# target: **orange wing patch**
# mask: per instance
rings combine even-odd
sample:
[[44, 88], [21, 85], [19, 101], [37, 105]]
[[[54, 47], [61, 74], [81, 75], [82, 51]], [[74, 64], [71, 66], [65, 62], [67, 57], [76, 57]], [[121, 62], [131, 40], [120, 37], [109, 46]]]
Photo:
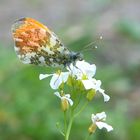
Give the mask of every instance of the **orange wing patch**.
[[15, 40], [15, 44], [17, 48], [17, 50], [19, 50], [21, 54], [24, 54], [28, 52], [37, 52], [38, 48], [47, 44], [48, 43], [49, 45], [49, 40], [51, 35], [51, 31], [45, 26], [37, 21], [31, 18], [23, 18], [17, 21], [16, 21], [12, 28], [13, 34]]

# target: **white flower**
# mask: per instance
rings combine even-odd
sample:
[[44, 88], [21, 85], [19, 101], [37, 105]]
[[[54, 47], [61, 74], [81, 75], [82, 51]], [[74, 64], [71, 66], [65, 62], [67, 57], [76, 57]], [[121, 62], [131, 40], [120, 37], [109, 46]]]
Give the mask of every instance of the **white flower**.
[[57, 92], [53, 93], [62, 100], [60, 101], [67, 100], [72, 107], [73, 103], [73, 102], [70, 98], [70, 94], [66, 94], [63, 96], [61, 96], [59, 92]]
[[85, 89], [89, 90], [90, 89], [95, 89], [95, 91], [99, 91], [103, 96], [104, 98], [104, 102], [105, 102], [109, 101], [110, 97], [106, 94], [105, 94], [104, 90], [100, 87], [101, 85], [101, 81], [99, 80], [97, 80], [93, 78], [92, 79], [84, 80], [82, 80], [83, 86], [84, 84]]
[[96, 65], [94, 64], [90, 64], [84, 61], [77, 61], [75, 65], [75, 67], [72, 63], [67, 69], [72, 72], [72, 75], [74, 75], [78, 78], [76, 79], [82, 79], [82, 76], [85, 75], [88, 77], [86, 78], [91, 78], [95, 75], [96, 71]]
[[88, 78], [93, 77], [95, 75], [96, 71], [96, 65], [94, 64], [90, 64], [84, 61], [77, 61], [76, 66], [76, 67], [82, 71], [82, 73], [86, 74]]
[[71, 72], [59, 72], [61, 73], [47, 74], [40, 74], [39, 79], [41, 80], [50, 76], [52, 76], [50, 83], [51, 88], [54, 89], [58, 89], [61, 84], [66, 82], [70, 73]]
[[99, 129], [106, 128], [108, 132], [113, 130], [113, 127], [104, 122], [102, 122], [106, 120], [106, 113], [104, 112], [100, 112], [102, 113], [97, 113], [96, 115], [92, 114], [91, 117], [92, 123], [96, 125]]

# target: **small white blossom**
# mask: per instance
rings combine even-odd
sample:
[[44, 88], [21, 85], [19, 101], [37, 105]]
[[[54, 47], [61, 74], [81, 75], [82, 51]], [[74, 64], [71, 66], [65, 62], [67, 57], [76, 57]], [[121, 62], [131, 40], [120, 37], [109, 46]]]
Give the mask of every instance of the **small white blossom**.
[[75, 65], [75, 67], [72, 63], [69, 67], [68, 69], [67, 67], [68, 70], [72, 72], [72, 74], [76, 76], [78, 80], [79, 79], [82, 79], [82, 76], [85, 75], [88, 77], [86, 78], [90, 78], [94, 76], [96, 72], [96, 65], [94, 64], [90, 64], [84, 61], [77, 61]]
[[63, 96], [61, 96], [59, 92], [55, 92], [54, 94], [62, 100], [62, 101], [66, 99], [72, 107], [73, 103], [73, 102], [70, 98], [70, 94], [66, 94]]
[[41, 80], [50, 76], [52, 76], [50, 83], [51, 88], [54, 89], [58, 89], [61, 84], [66, 82], [70, 73], [68, 72], [59, 72], [61, 73], [47, 74], [40, 74], [39, 79]]
[[103, 96], [104, 98], [104, 102], [105, 102], [109, 101], [110, 97], [106, 94], [105, 94], [104, 90], [100, 87], [101, 85], [101, 81], [99, 80], [97, 80], [93, 78], [92, 79], [84, 80], [82, 80], [83, 86], [84, 84], [85, 89], [89, 90], [90, 89], [95, 89], [95, 91], [99, 91]]
[[58, 89], [61, 84], [66, 82], [68, 78], [69, 74], [69, 72], [61, 72], [59, 76], [59, 74], [54, 74], [52, 77], [51, 82], [50, 80], [50, 85], [52, 88], [53, 89]]
[[106, 120], [106, 113], [104, 112], [100, 112], [102, 113], [97, 113], [96, 115], [92, 114], [91, 117], [92, 123], [96, 125], [99, 129], [106, 128], [108, 132], [113, 130], [113, 127], [104, 122], [102, 122]]

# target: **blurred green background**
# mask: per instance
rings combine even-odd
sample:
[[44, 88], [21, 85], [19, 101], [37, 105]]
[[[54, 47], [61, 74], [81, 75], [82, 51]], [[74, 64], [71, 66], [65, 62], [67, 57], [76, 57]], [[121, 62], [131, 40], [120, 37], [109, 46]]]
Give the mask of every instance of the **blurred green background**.
[[[140, 140], [140, 59], [140, 1], [138, 0], [90, 0], [0, 0], [0, 140], [62, 140], [62, 137], [57, 130], [55, 124], [58, 121], [62, 122], [63, 114], [60, 113], [59, 100], [54, 96], [52, 91], [49, 86], [49, 79], [46, 79], [40, 82], [38, 77], [40, 73], [52, 73], [57, 69], [22, 64], [18, 59], [14, 51], [13, 45], [14, 46], [11, 34], [11, 26], [16, 19], [23, 17], [31, 17], [36, 19], [45, 24], [55, 32], [66, 46], [75, 51], [79, 51], [86, 45], [92, 41], [97, 41], [97, 45], [98, 49], [91, 51], [84, 52], [84, 56], [87, 61], [96, 64], [97, 68], [96, 78], [101, 79], [103, 83], [102, 86], [111, 97], [111, 100], [107, 103], [103, 103], [103, 99], [100, 95], [95, 98], [90, 105], [84, 112], [74, 123], [72, 130], [71, 140], [83, 140], [87, 132], [88, 127], [90, 123], [90, 114], [98, 112], [104, 111], [108, 114], [107, 122], [114, 127], [114, 131], [109, 133], [104, 130], [97, 130], [95, 134], [89, 139], [100, 140]], [[102, 41], [98, 41], [99, 36], [103, 37]]]

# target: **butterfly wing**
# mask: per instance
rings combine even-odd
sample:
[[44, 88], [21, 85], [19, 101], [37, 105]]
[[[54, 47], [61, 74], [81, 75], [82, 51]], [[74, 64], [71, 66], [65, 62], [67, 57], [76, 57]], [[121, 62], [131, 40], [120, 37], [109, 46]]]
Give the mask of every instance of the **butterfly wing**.
[[57, 66], [67, 63], [62, 61], [67, 61], [70, 51], [65, 47], [64, 46], [55, 34], [45, 26], [39, 22], [31, 18], [23, 18], [18, 20], [13, 24], [12, 29], [13, 36], [15, 43], [15, 50], [19, 58], [23, 63], [28, 64], [32, 64], [44, 66]]

